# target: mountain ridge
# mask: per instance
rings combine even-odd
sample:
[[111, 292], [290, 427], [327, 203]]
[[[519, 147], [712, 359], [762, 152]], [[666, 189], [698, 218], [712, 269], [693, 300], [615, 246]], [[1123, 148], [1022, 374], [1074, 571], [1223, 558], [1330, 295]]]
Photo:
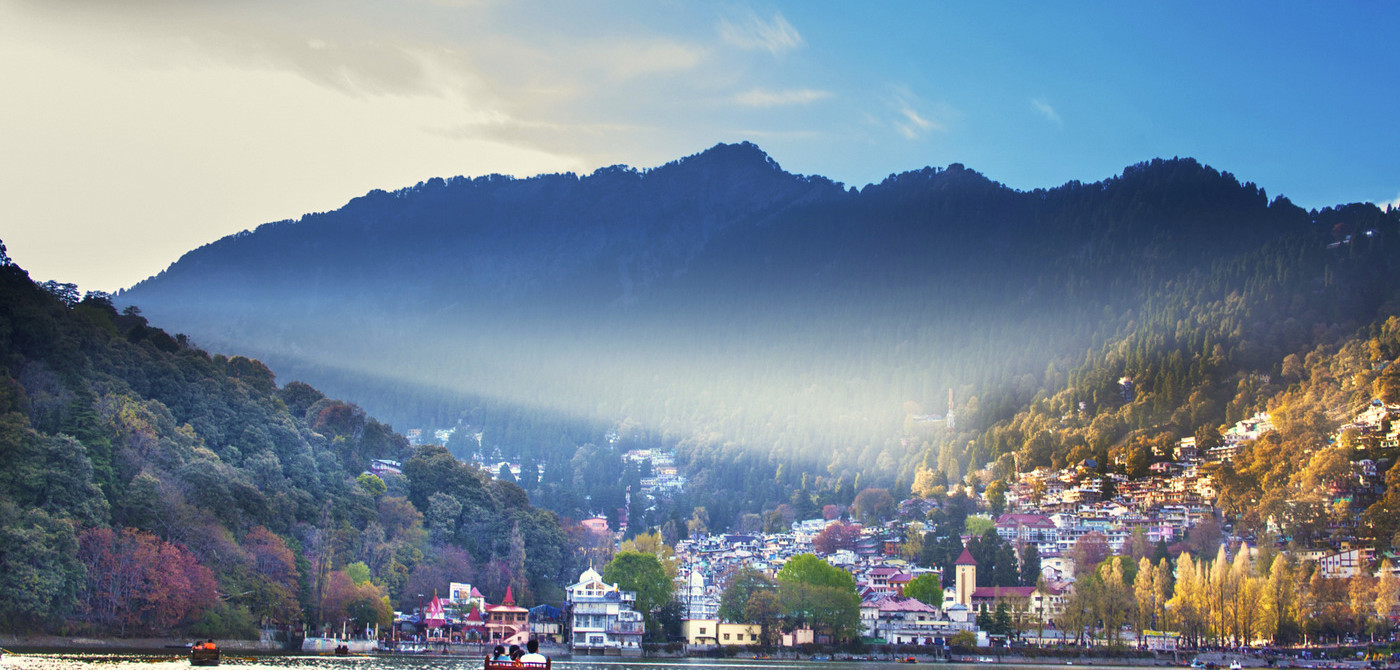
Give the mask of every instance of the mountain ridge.
[[[951, 388], [973, 426], [989, 426], [1053, 387], [1097, 349], [1146, 328], [1163, 329], [1196, 307], [1182, 300], [1219, 304], [1217, 320], [1245, 298], [1255, 314], [1317, 303], [1310, 291], [1338, 290], [1337, 222], [1389, 235], [1393, 216], [1361, 205], [1312, 213], [1191, 158], [1145, 160], [1106, 180], [1018, 192], [959, 164], [900, 173], [856, 190], [820, 177], [789, 174], [753, 144], [724, 145], [645, 171], [615, 165], [584, 175], [434, 179], [395, 192], [373, 191], [338, 210], [259, 227], [203, 247], [119, 296], [158, 323], [220, 348], [241, 351], [359, 403], [399, 425], [534, 425], [536, 432], [491, 428], [480, 446], [566, 466], [577, 432], [523, 417], [540, 411], [588, 422], [641, 424], [666, 443], [746, 445], [762, 468], [783, 467], [785, 487], [802, 471], [849, 482], [859, 473], [892, 484], [918, 462], [964, 448], [900, 433], [906, 405], [943, 406]], [[1351, 323], [1372, 319], [1377, 301], [1340, 298], [1308, 313]], [[1237, 363], [1267, 368], [1274, 353], [1317, 343], [1300, 330]], [[1194, 338], [1243, 338], [1236, 313]]]

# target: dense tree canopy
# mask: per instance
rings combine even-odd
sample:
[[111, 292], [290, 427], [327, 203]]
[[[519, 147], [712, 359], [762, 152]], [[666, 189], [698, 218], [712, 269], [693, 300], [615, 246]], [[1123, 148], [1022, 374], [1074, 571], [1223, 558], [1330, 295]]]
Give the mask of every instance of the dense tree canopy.
[[[532, 507], [521, 488], [483, 477], [439, 448], [411, 450], [404, 439], [351, 403], [329, 399], [307, 384], [293, 382], [279, 388], [271, 368], [249, 357], [212, 355], [150, 326], [137, 308], [117, 312], [106, 295], [90, 293], [81, 299], [67, 285], [35, 285], [17, 265], [5, 264], [0, 269], [0, 621], [11, 630], [85, 630], [97, 633], [256, 636], [258, 622], [318, 624], [343, 620], [386, 623], [393, 604], [417, 604], [415, 587], [445, 591], [449, 580], [476, 583], [497, 600], [509, 585], [523, 602], [561, 598], [562, 585], [577, 574], [573, 543], [555, 515]], [[374, 458], [404, 461], [405, 475], [372, 476], [364, 470]]]

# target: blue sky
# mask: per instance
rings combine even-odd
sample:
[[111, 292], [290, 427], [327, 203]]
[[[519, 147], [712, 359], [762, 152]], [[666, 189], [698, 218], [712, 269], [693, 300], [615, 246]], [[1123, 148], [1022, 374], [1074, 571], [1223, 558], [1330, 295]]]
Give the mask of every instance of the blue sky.
[[960, 162], [1014, 188], [1052, 187], [1073, 179], [1092, 182], [1154, 157], [1191, 156], [1310, 208], [1361, 200], [1388, 204], [1400, 199], [1399, 53], [1393, 35], [1400, 3], [818, 2], [497, 2], [490, 0], [147, 2], [0, 0], [0, 155], [0, 239], [35, 278], [78, 282], [83, 289], [116, 290], [157, 272], [190, 248], [261, 223], [331, 209], [372, 188], [394, 189], [436, 176], [589, 171], [608, 164], [653, 167], [720, 142], [753, 141], [791, 172], [824, 175], [856, 187], [908, 169]]

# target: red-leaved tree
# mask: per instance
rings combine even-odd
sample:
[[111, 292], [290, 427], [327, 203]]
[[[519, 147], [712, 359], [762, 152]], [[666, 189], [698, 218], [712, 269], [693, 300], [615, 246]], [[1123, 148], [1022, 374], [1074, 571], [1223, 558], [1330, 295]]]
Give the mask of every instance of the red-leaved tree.
[[387, 599], [379, 587], [371, 582], [357, 585], [346, 570], [336, 570], [328, 576], [323, 590], [321, 604], [324, 623], [334, 625], [339, 623], [356, 630], [361, 630], [369, 625], [389, 625], [392, 621], [392, 612]]
[[836, 521], [831, 523], [813, 538], [813, 547], [820, 554], [830, 554], [842, 549], [854, 549], [861, 536], [861, 526], [857, 524], [848, 524], [840, 521]]
[[299, 607], [297, 596], [299, 574], [296, 567], [294, 554], [280, 537], [260, 525], [251, 530], [245, 539], [244, 550], [248, 558], [250, 573], [249, 583], [251, 610], [255, 615], [268, 617], [274, 621], [289, 622], [299, 619]]
[[87, 568], [86, 587], [80, 597], [80, 608], [93, 623], [124, 635], [132, 633], [162, 634], [188, 623], [205, 611], [217, 599], [217, 587], [213, 574], [181, 546], [166, 542], [151, 534], [133, 529], [126, 529], [118, 533], [106, 528], [95, 528], [84, 531], [79, 540], [79, 557]]

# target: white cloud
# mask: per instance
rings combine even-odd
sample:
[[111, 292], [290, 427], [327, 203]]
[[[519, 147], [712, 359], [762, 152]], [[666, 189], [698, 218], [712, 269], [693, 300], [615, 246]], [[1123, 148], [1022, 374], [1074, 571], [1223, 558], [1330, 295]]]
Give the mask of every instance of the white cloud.
[[907, 88], [902, 86], [895, 86], [890, 102], [894, 112], [894, 119], [891, 123], [896, 131], [906, 139], [917, 140], [932, 132], [945, 132], [949, 129], [947, 123], [956, 116], [956, 111], [946, 103], [930, 103], [923, 100]]
[[743, 106], [764, 108], [791, 105], [804, 105], [831, 97], [830, 91], [810, 89], [795, 89], [776, 91], [755, 88], [736, 95], [734, 101]]
[[662, 40], [642, 42], [613, 44], [606, 46], [600, 45], [579, 56], [597, 59], [600, 67], [616, 78], [627, 79], [642, 75], [663, 72], [675, 72], [693, 69], [700, 63], [705, 51], [696, 47], [678, 42]]
[[804, 44], [804, 40], [795, 28], [779, 13], [775, 13], [771, 21], [765, 21], [750, 10], [746, 15], [734, 21], [722, 16], [717, 27], [720, 36], [725, 42], [744, 50], [767, 50], [775, 56], [797, 48]]
[[1044, 116], [1049, 120], [1059, 126], [1063, 127], [1063, 121], [1054, 108], [1048, 103], [1042, 99], [1032, 99], [1031, 104], [1032, 108]]

